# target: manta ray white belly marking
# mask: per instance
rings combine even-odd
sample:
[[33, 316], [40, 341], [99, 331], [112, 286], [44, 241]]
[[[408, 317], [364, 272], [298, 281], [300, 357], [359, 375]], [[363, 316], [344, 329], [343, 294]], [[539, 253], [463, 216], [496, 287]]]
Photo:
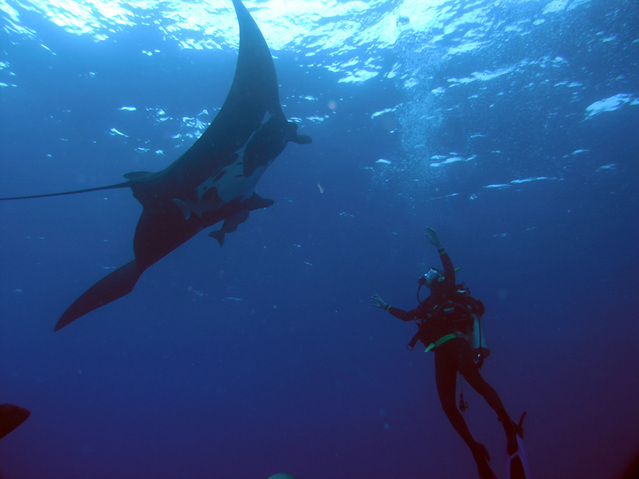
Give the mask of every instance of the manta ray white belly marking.
[[[239, 149], [235, 152], [236, 158], [232, 164], [217, 170], [208, 178], [197, 187], [197, 200], [175, 198], [172, 200], [180, 209], [187, 221], [193, 213], [201, 218], [204, 213], [220, 208], [220, 199], [224, 204], [239, 198], [245, 199], [251, 196], [258, 181], [268, 165], [256, 169], [251, 176], [247, 177], [244, 173], [245, 155], [247, 147], [255, 136], [272, 117], [270, 112], [266, 111], [259, 126]], [[217, 195], [206, 195], [212, 189], [216, 189]]]

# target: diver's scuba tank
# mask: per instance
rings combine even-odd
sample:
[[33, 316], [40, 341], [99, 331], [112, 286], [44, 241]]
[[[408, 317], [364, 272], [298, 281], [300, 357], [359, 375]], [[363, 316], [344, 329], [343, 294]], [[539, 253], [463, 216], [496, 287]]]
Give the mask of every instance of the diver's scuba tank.
[[[467, 299], [459, 302], [447, 301], [455, 308], [461, 308], [465, 314], [465, 327], [460, 329], [465, 332], [462, 333], [469, 345], [471, 350], [473, 362], [479, 367], [483, 366], [483, 361], [489, 356], [491, 352], [488, 346], [482, 325], [481, 318], [485, 310], [483, 303], [470, 297], [470, 291], [466, 288], [464, 283], [457, 285], [457, 293], [461, 293], [462, 297]], [[431, 267], [428, 272], [418, 279], [419, 286], [417, 290], [417, 300], [421, 305], [420, 293], [422, 286], [429, 284], [427, 278], [432, 269], [439, 274], [435, 281], [442, 282], [446, 279], [441, 272], [435, 268]], [[417, 333], [407, 348], [412, 349], [417, 341], [418, 335]], [[468, 329], [469, 323], [469, 312], [472, 317], [472, 329]], [[454, 272], [458, 272], [462, 268], [457, 267]], [[445, 312], [448, 310], [442, 308]], [[468, 299], [473, 302], [469, 303]]]
[[490, 354], [490, 350], [487, 343], [480, 316], [473, 314], [473, 326], [472, 330], [467, 337], [467, 339], [471, 347], [471, 351], [473, 360], [478, 367], [482, 366], [483, 362]]

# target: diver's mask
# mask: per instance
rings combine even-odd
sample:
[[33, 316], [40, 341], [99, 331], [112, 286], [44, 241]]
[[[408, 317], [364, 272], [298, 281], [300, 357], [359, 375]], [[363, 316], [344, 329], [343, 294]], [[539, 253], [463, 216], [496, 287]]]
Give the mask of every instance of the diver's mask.
[[436, 269], [431, 267], [418, 281], [420, 285], [424, 285], [431, 286], [433, 282], [437, 281], [441, 278], [444, 279], [440, 272]]
[[436, 281], [443, 281], [444, 277], [441, 272], [436, 269], [432, 267], [423, 276], [419, 278], [418, 282], [419, 286], [417, 292], [417, 300], [421, 305], [420, 292], [422, 286], [426, 285], [429, 287]]

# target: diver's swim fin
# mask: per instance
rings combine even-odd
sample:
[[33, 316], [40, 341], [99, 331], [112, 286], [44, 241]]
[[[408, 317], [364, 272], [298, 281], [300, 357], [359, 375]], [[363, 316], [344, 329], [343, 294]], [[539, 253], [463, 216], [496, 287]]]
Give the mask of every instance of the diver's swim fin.
[[516, 425], [517, 433], [516, 439], [517, 441], [517, 449], [514, 453], [509, 455], [507, 459], [507, 463], [508, 479], [530, 479], [529, 467], [523, 446], [523, 423], [526, 413], [524, 412], [521, 417], [517, 427]]

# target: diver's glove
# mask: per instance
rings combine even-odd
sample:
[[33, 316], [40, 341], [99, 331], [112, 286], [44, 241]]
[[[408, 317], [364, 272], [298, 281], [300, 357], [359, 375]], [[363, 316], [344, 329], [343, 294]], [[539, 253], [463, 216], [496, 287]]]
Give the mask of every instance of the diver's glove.
[[435, 246], [438, 250], [438, 251], [443, 249], [443, 247], [438, 235], [437, 231], [433, 228], [429, 227], [425, 227], [425, 235], [428, 241]]
[[376, 294], [371, 297], [371, 302], [373, 306], [387, 311], [390, 309], [390, 305], [384, 302], [384, 301], [379, 294]]

